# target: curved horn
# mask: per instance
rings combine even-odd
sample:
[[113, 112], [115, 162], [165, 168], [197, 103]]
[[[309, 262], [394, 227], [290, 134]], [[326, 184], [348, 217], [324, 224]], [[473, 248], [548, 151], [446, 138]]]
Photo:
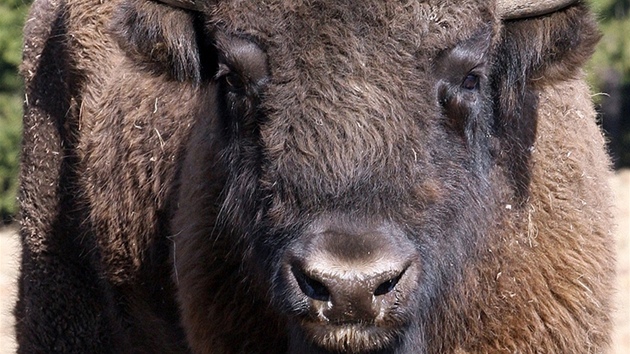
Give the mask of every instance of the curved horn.
[[533, 17], [544, 15], [557, 11], [577, 2], [577, 0], [497, 0], [497, 9], [502, 19], [515, 19]]
[[198, 11], [199, 9], [199, 5], [198, 5], [196, 0], [157, 0], [157, 1], [168, 5], [173, 7], [185, 9], [189, 10]]

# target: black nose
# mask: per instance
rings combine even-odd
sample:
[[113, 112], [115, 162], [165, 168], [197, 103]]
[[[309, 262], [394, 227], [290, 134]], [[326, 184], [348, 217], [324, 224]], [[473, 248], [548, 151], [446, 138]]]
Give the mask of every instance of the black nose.
[[306, 241], [295, 244], [287, 259], [286, 272], [293, 293], [299, 294], [308, 305], [311, 313], [321, 320], [337, 323], [373, 323], [384, 317], [393, 308], [402, 304], [416, 289], [419, 270], [419, 264], [413, 244], [398, 232], [392, 232], [391, 228], [378, 228], [354, 229], [336, 227], [304, 236]]
[[312, 307], [322, 310], [328, 320], [335, 322], [373, 321], [388, 308], [395, 305], [396, 299], [395, 291], [402, 292], [406, 291], [403, 287], [397, 288], [398, 284], [408, 268], [408, 264], [401, 263], [392, 264], [387, 261], [388, 269], [355, 269], [350, 266], [346, 269], [337, 268], [333, 271], [324, 267], [318, 268], [316, 263], [306, 267], [306, 269], [296, 265], [292, 267], [292, 273], [302, 293], [310, 299]]

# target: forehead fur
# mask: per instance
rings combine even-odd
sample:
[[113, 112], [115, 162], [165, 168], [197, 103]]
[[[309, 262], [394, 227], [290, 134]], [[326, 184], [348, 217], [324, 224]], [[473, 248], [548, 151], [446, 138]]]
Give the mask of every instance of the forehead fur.
[[[285, 83], [298, 80], [305, 84], [298, 91], [284, 90], [295, 95], [309, 96], [309, 81], [319, 85], [312, 93], [325, 99], [335, 100], [339, 98], [372, 91], [377, 87], [388, 90], [392, 86], [405, 87], [404, 83], [398, 81], [408, 79], [408, 84], [419, 83], [431, 71], [435, 54], [469, 37], [482, 28], [492, 27], [497, 21], [487, 2], [470, 0], [449, 1], [439, 0], [426, 1], [338, 0], [295, 0], [255, 1], [236, 0], [222, 2], [211, 10], [210, 18], [225, 34], [249, 38], [257, 42], [267, 54], [271, 75], [276, 83]], [[326, 83], [333, 84], [330, 80], [342, 80], [346, 92], [338, 92], [334, 87], [326, 87]], [[381, 107], [383, 103], [378, 101], [368, 104], [373, 108]], [[406, 87], [411, 91], [417, 87]], [[409, 97], [398, 97], [404, 100]]]
[[358, 1], [348, 0], [333, 1], [327, 0], [283, 0], [261, 1], [234, 0], [221, 2], [216, 6], [211, 6], [212, 18], [217, 22], [229, 25], [232, 32], [249, 34], [271, 44], [276, 39], [286, 40], [287, 35], [299, 42], [313, 35], [321, 32], [321, 26], [331, 25], [350, 31], [354, 30], [364, 35], [374, 35], [392, 38], [408, 44], [413, 48], [433, 48], [442, 49], [451, 45], [459, 39], [470, 36], [482, 22], [493, 22], [495, 18], [493, 2], [474, 0], [463, 0], [393, 1], [371, 0]]
[[[250, 38], [257, 42], [267, 54], [271, 82], [266, 89], [261, 104], [267, 118], [260, 132], [268, 161], [274, 161], [266, 170], [269, 183], [285, 178], [293, 179], [280, 184], [295, 187], [296, 195], [318, 195], [322, 198], [334, 197], [379, 185], [384, 190], [365, 192], [371, 195], [394, 195], [400, 191], [388, 187], [391, 176], [413, 176], [414, 162], [420, 160], [429, 161], [430, 151], [421, 147], [431, 145], [431, 140], [446, 139], [432, 126], [439, 111], [436, 98], [432, 61], [438, 52], [468, 38], [480, 30], [494, 24], [494, 17], [486, 2], [468, 0], [446, 1], [314, 0], [250, 1], [237, 0], [223, 2], [211, 11], [218, 28], [226, 34]], [[320, 182], [306, 185], [301, 181], [314, 178]], [[378, 184], [374, 180], [387, 181]]]

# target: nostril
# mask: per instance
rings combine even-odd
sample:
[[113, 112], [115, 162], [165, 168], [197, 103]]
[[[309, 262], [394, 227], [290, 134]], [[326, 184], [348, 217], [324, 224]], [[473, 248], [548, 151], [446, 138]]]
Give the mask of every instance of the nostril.
[[307, 275], [296, 267], [292, 267], [292, 272], [300, 288], [304, 294], [310, 298], [321, 301], [330, 301], [330, 293], [326, 286], [320, 282]]
[[387, 294], [394, 290], [396, 286], [402, 277], [404, 273], [404, 271], [397, 275], [397, 276], [386, 281], [380, 284], [375, 290], [373, 294], [376, 296], [379, 296]]

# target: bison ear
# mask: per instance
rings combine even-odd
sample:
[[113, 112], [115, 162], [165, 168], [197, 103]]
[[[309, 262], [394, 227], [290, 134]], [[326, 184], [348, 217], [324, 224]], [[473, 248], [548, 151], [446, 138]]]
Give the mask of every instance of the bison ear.
[[201, 55], [199, 44], [203, 37], [197, 32], [197, 13], [191, 10], [145, 0], [123, 0], [114, 13], [111, 28], [120, 47], [133, 61], [137, 65], [155, 74], [166, 74], [177, 80], [199, 82], [202, 76]]
[[[496, 49], [496, 61], [491, 75], [496, 94], [495, 103], [495, 129], [497, 134], [502, 137], [498, 154], [508, 168], [517, 195], [524, 199], [527, 194], [530, 176], [529, 161], [536, 134], [538, 102], [537, 90], [547, 85], [574, 78], [580, 74], [581, 67], [589, 59], [600, 36], [593, 16], [585, 5], [579, 3], [557, 11], [534, 17], [505, 20], [503, 24], [502, 36]], [[509, 156], [501, 156], [503, 151], [509, 151]]]
[[499, 49], [499, 65], [498, 70], [505, 73], [518, 73], [526, 76], [513, 78], [519, 81], [541, 81], [540, 85], [574, 76], [591, 56], [600, 36], [594, 16], [585, 4], [578, 4], [541, 16], [515, 20], [504, 20], [503, 39]]

